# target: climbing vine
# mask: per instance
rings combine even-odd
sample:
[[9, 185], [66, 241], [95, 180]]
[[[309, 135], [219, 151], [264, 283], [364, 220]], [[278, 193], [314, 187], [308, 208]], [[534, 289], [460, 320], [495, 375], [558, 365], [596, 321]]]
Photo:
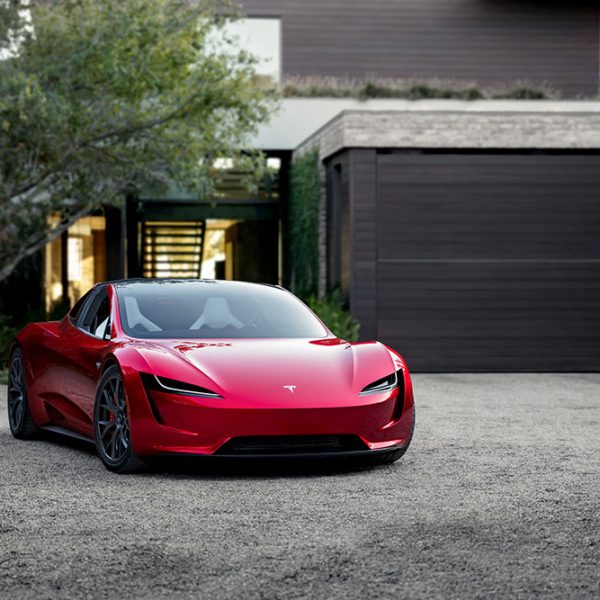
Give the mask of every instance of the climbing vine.
[[290, 171], [290, 193], [289, 198], [287, 226], [288, 270], [288, 287], [301, 298], [306, 299], [310, 296], [317, 294], [318, 288], [319, 254], [319, 222], [320, 188], [319, 158], [317, 150], [298, 157], [293, 161]]

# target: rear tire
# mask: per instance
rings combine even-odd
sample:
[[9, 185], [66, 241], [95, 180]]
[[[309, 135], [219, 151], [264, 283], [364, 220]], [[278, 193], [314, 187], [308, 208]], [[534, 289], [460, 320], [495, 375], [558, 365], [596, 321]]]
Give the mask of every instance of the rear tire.
[[17, 346], [12, 352], [9, 364], [9, 376], [7, 400], [8, 416], [10, 431], [15, 438], [25, 440], [35, 438], [40, 431], [33, 420], [29, 406], [24, 357], [21, 349]]
[[94, 411], [94, 435], [97, 452], [105, 467], [110, 471], [122, 474], [139, 472], [145, 465], [144, 461], [134, 454], [131, 444], [129, 422], [129, 412], [121, 373], [118, 366], [114, 365], [106, 370], [98, 383]]

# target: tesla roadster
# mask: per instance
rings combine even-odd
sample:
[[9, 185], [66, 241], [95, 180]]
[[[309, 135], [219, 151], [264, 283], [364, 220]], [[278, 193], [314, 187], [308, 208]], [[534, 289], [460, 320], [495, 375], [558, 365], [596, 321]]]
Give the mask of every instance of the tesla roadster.
[[179, 454], [222, 457], [366, 457], [369, 462], [393, 462], [403, 455], [410, 443], [414, 427], [414, 405], [410, 376], [403, 358], [380, 342], [349, 343], [336, 337], [301, 301], [281, 287], [228, 281], [143, 279], [100, 283], [82, 297], [60, 322], [31, 323], [19, 333], [11, 352], [9, 368], [8, 410], [11, 433], [18, 439], [28, 439], [45, 429], [94, 442], [101, 461], [110, 471], [131, 472], [140, 469], [149, 456]]

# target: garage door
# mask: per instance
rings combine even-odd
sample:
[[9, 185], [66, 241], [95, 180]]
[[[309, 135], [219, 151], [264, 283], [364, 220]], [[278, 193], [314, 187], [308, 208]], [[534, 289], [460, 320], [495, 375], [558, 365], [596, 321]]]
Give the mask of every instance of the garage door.
[[415, 369], [439, 371], [600, 371], [600, 157], [592, 155], [391, 153], [377, 156], [377, 331], [379, 338], [402, 351]]

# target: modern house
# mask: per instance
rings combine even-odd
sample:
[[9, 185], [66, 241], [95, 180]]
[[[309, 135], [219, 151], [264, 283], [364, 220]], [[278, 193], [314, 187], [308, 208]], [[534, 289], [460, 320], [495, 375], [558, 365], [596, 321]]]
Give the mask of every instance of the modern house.
[[[266, 152], [273, 174], [255, 195], [245, 192], [240, 176], [224, 162], [218, 197], [198, 198], [177, 190], [159, 194], [150, 190], [82, 220], [46, 249], [40, 271], [29, 283], [49, 307], [61, 298], [73, 301], [95, 281], [118, 277], [147, 276], [214, 277], [289, 284], [295, 257], [291, 254], [289, 211], [290, 171], [301, 157], [314, 156], [320, 177], [317, 283], [320, 294], [339, 286], [348, 299], [351, 312], [360, 320], [362, 339], [378, 338], [400, 349], [417, 371], [600, 370], [600, 101], [600, 10], [596, 2], [576, 1], [556, 5], [527, 0], [243, 0], [246, 19], [238, 25], [240, 40], [261, 58], [263, 72], [283, 81], [321, 78], [414, 78], [438, 88], [451, 81], [467, 82], [475, 97], [482, 88], [497, 89], [497, 99], [420, 99], [385, 98], [385, 88], [369, 98], [286, 97], [281, 111], [248, 143]], [[517, 99], [539, 89], [553, 99]]]

